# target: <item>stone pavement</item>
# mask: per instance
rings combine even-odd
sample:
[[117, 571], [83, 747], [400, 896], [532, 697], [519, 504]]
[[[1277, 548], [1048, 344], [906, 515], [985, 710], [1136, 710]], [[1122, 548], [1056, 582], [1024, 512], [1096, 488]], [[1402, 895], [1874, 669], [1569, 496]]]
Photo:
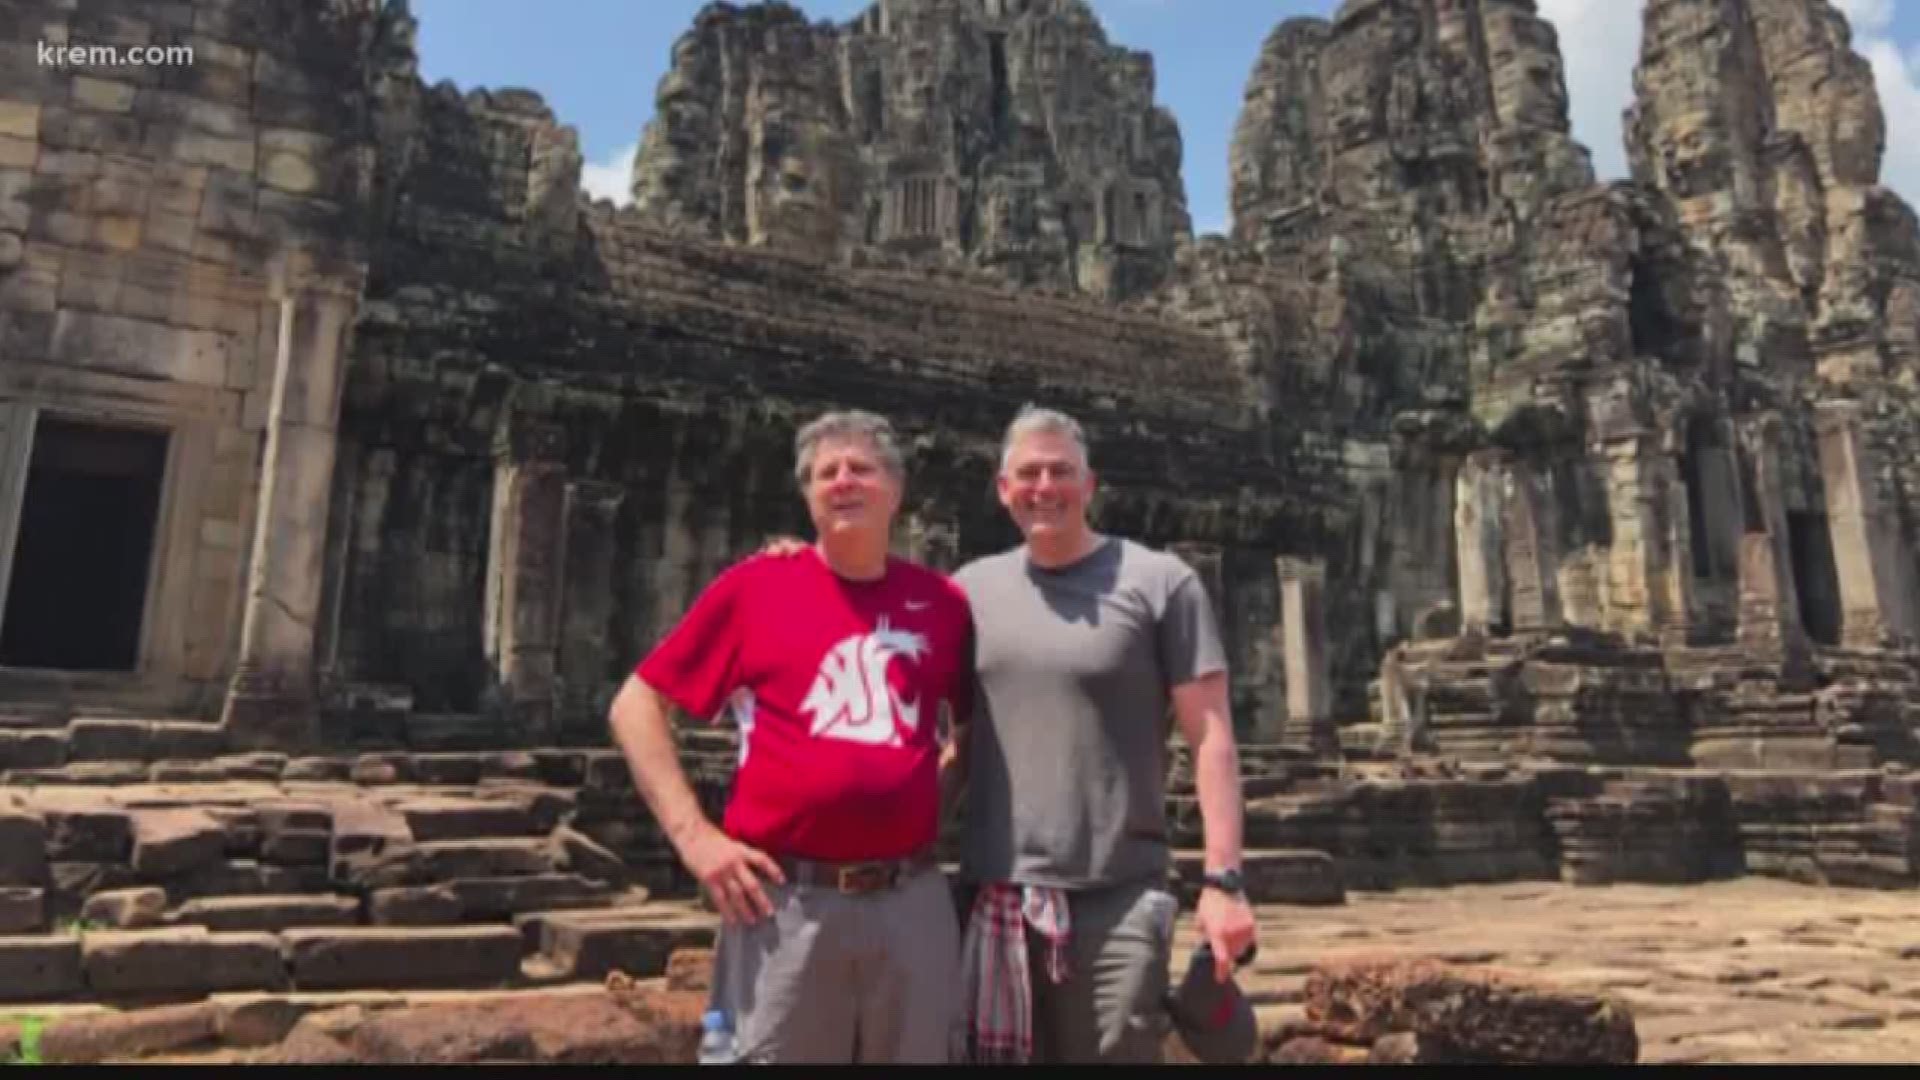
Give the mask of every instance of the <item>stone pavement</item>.
[[[1268, 1027], [1298, 1012], [1307, 972], [1318, 961], [1346, 955], [1395, 953], [1511, 968], [1566, 988], [1614, 994], [1633, 1008], [1643, 1062], [1920, 1062], [1920, 908], [1909, 894], [1811, 887], [1758, 877], [1682, 887], [1631, 885], [1584, 887], [1538, 882], [1375, 893], [1351, 892], [1339, 907], [1260, 906], [1260, 953], [1244, 982]], [[1191, 918], [1183, 915], [1176, 940], [1176, 978], [1196, 940]]]

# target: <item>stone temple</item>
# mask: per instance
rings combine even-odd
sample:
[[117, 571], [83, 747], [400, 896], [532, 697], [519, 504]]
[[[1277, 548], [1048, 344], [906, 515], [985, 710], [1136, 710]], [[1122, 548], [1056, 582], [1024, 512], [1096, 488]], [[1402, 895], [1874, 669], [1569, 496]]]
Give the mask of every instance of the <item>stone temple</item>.
[[[605, 706], [628, 670], [714, 575], [774, 534], [806, 531], [788, 460], [795, 427], [827, 408], [859, 405], [891, 416], [913, 448], [901, 551], [941, 567], [1018, 541], [991, 492], [999, 431], [1023, 402], [1052, 403], [1087, 422], [1103, 484], [1098, 525], [1181, 553], [1207, 581], [1229, 637], [1254, 873], [1273, 900], [1407, 886], [1528, 881], [1679, 883], [1742, 875], [1893, 889], [1920, 882], [1920, 224], [1879, 178], [1887, 129], [1870, 70], [1829, 0], [1648, 0], [1625, 135], [1632, 179], [1601, 183], [1571, 132], [1558, 38], [1531, 0], [1359, 0], [1273, 29], [1247, 82], [1232, 146], [1230, 235], [1193, 235], [1177, 119], [1155, 102], [1153, 57], [1111, 43], [1085, 0], [880, 0], [849, 24], [816, 23], [785, 3], [708, 5], [678, 40], [631, 170], [629, 207], [584, 197], [577, 135], [531, 91], [424, 85], [405, 0], [0, 0], [0, 894], [0, 932], [41, 933], [72, 917], [138, 925], [132, 891], [162, 888], [154, 916], [225, 959], [145, 968], [86, 953], [41, 965], [23, 1000], [167, 990], [383, 985], [340, 924], [447, 924], [474, 938], [432, 981], [480, 985], [535, 961], [590, 978], [660, 945], [658, 922], [620, 923], [617, 889], [687, 890], [605, 736]], [[191, 47], [189, 64], [41, 63], [62, 44]], [[703, 795], [723, 799], [731, 755], [724, 730], [686, 734]], [[1181, 843], [1199, 838], [1179, 745], [1168, 755]], [[286, 938], [258, 969], [224, 932]]]

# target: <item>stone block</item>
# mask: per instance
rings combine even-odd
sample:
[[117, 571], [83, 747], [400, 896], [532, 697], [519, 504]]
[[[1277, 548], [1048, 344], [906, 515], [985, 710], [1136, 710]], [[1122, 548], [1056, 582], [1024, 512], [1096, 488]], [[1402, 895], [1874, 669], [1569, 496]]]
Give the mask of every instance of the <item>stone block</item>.
[[51, 888], [48, 900], [50, 917], [58, 921], [83, 915], [85, 900], [96, 894], [136, 884], [137, 878], [133, 871], [121, 862], [70, 862], [51, 862], [49, 869]]
[[545, 838], [485, 838], [481, 839], [424, 842], [417, 845], [414, 851], [422, 860], [427, 873], [438, 881], [466, 877], [500, 877], [545, 874], [554, 868]]
[[478, 783], [481, 777], [484, 763], [481, 755], [460, 753], [416, 754], [412, 760], [412, 772], [416, 779], [422, 784], [471, 786]]
[[29, 937], [0, 937], [0, 1001], [19, 1002], [61, 1001], [76, 995], [83, 990], [81, 943], [78, 938], [69, 936], [33, 936]]
[[85, 923], [101, 927], [130, 930], [157, 927], [164, 921], [168, 898], [165, 890], [157, 886], [100, 891], [86, 898], [80, 910], [80, 918]]
[[93, 243], [110, 251], [123, 252], [131, 251], [140, 245], [142, 225], [142, 220], [139, 216], [119, 215], [99, 215], [94, 218]]
[[[100, 177], [104, 167], [102, 154], [90, 151], [58, 150], [49, 149], [42, 153], [34, 170], [37, 187], [42, 193], [52, 189], [51, 181], [91, 181]], [[85, 213], [91, 205], [83, 198], [67, 198], [56, 202], [44, 194], [39, 197], [43, 206], [56, 207], [76, 213]], [[72, 189], [84, 196], [90, 192], [90, 185], [75, 185]]]
[[591, 838], [570, 827], [563, 827], [554, 833], [552, 839], [558, 849], [557, 865], [589, 879], [623, 886], [631, 879], [631, 871], [620, 858]]
[[529, 876], [451, 880], [445, 886], [459, 900], [465, 921], [477, 921], [502, 918], [528, 911], [605, 907], [617, 892], [608, 886], [574, 874], [542, 874]]
[[[121, 281], [118, 267], [106, 265], [96, 260], [68, 259], [60, 279], [58, 297], [60, 305], [65, 309], [56, 316], [50, 346], [59, 348], [62, 320], [70, 318], [87, 318], [92, 313], [110, 314], [116, 310]], [[44, 219], [50, 223], [60, 223], [57, 228], [71, 227], [80, 230], [73, 244], [98, 244], [92, 229], [94, 219], [76, 215], [50, 214]]]
[[147, 244], [151, 247], [180, 254], [188, 254], [192, 252], [197, 234], [197, 222], [194, 216], [150, 210], [145, 220], [144, 233]]
[[286, 832], [303, 832], [318, 831], [331, 833], [334, 820], [333, 810], [322, 802], [288, 801], [261, 802], [256, 808], [262, 828], [269, 836]]
[[410, 778], [410, 762], [405, 754], [365, 754], [354, 760], [349, 777], [356, 783], [371, 786], [398, 783]]
[[19, 811], [0, 808], [0, 886], [40, 887], [48, 881], [48, 866], [45, 824], [40, 816]]
[[325, 866], [329, 859], [331, 831], [306, 830], [302, 831], [286, 831], [267, 835], [260, 846], [260, 857], [263, 862], [283, 866]]
[[182, 329], [114, 316], [87, 312], [61, 311], [56, 315], [50, 347], [53, 358], [79, 367], [113, 371], [137, 377], [166, 379], [216, 388], [224, 387], [232, 339], [218, 332]]
[[530, 836], [541, 832], [526, 808], [506, 803], [453, 798], [412, 799], [395, 807], [406, 819], [415, 839], [421, 841], [458, 840], [505, 836]]
[[295, 195], [307, 195], [319, 191], [322, 187], [320, 173], [310, 158], [291, 152], [280, 151], [267, 153], [260, 172], [261, 182], [273, 188]]
[[551, 785], [567, 787], [576, 787], [582, 785], [586, 778], [587, 758], [585, 752], [564, 750], [534, 750], [533, 754], [542, 782]]
[[323, 893], [331, 891], [332, 883], [325, 868], [308, 866], [276, 866], [245, 859], [228, 859], [202, 867], [169, 882], [169, 890], [176, 898], [183, 899], [213, 896]]
[[294, 927], [349, 926], [358, 922], [360, 902], [352, 896], [238, 896], [197, 898], [181, 905], [173, 917], [176, 924], [201, 926], [213, 931], [261, 931], [276, 932]]
[[540, 764], [531, 752], [515, 750], [484, 755], [483, 774], [490, 778], [501, 778], [530, 781], [539, 781], [541, 774]]
[[681, 948], [669, 956], [666, 968], [665, 976], [668, 988], [674, 990], [705, 992], [711, 989], [714, 958], [714, 949], [704, 948]]
[[295, 989], [302, 991], [359, 988], [481, 987], [507, 984], [519, 975], [522, 939], [510, 926], [483, 927], [315, 929], [290, 930], [280, 935]]
[[188, 760], [207, 760], [215, 758], [224, 747], [224, 740], [218, 725], [210, 723], [172, 722], [157, 722], [152, 725], [150, 737], [150, 755], [154, 758], [168, 758]]
[[252, 138], [228, 138], [190, 130], [179, 132], [172, 142], [172, 157], [186, 164], [214, 166], [249, 174], [256, 168], [256, 146]]
[[137, 156], [144, 152], [140, 121], [131, 115], [49, 106], [43, 109], [40, 121], [40, 140], [46, 146], [51, 148]]
[[612, 910], [597, 912], [559, 912], [545, 915], [541, 938], [541, 954], [559, 971], [575, 979], [599, 979], [616, 970], [634, 978], [653, 978], [665, 975], [668, 958], [681, 949], [714, 947], [717, 922], [700, 917]]
[[81, 805], [55, 805], [46, 811], [46, 855], [58, 863], [125, 863], [132, 854], [132, 819], [120, 807], [85, 807]]
[[209, 170], [199, 213], [198, 224], [201, 230], [226, 236], [250, 236], [254, 233], [256, 214], [256, 186], [250, 175], [223, 168], [214, 168]]
[[[144, 761], [148, 759], [152, 730], [151, 721], [102, 718], [80, 718], [69, 724], [69, 759], [76, 762], [97, 761]], [[56, 339], [60, 333], [56, 323]]]
[[210, 171], [206, 166], [187, 165], [176, 161], [164, 161], [158, 166], [151, 207], [156, 212], [193, 219], [197, 218]]
[[0, 134], [0, 168], [17, 168], [30, 169], [34, 167], [40, 153], [40, 145], [37, 139]]
[[223, 1046], [246, 1048], [271, 1046], [280, 1043], [301, 1019], [325, 1005], [273, 996], [251, 997], [227, 997], [215, 1003], [219, 1013], [216, 1025], [219, 1040]]
[[385, 926], [424, 926], [457, 924], [463, 920], [464, 908], [460, 898], [446, 885], [422, 887], [399, 887], [374, 890], [368, 898], [369, 918], [373, 924]]
[[135, 1059], [212, 1043], [217, 1036], [218, 1007], [213, 1002], [196, 1002], [58, 1020], [46, 1028], [42, 1035], [41, 1056], [49, 1064], [85, 1064]]
[[336, 758], [308, 757], [294, 759], [287, 764], [282, 778], [289, 781], [340, 781], [348, 779], [351, 769], [351, 762]]
[[286, 985], [286, 973], [276, 937], [265, 933], [211, 933], [200, 927], [177, 927], [153, 930], [89, 932], [82, 940], [82, 959], [87, 986], [93, 993], [107, 997], [252, 990], [279, 990]]
[[76, 76], [70, 84], [73, 102], [83, 107], [104, 112], [131, 112], [137, 91], [131, 84], [84, 76]]
[[215, 759], [230, 780], [243, 780], [273, 781], [281, 778], [287, 763], [286, 755], [274, 752], [259, 751], [239, 754], [223, 755]]
[[137, 872], [150, 877], [170, 877], [221, 861], [226, 841], [225, 829], [221, 823], [205, 811], [191, 808], [131, 810], [134, 842], [131, 864]]
[[0, 934], [21, 934], [38, 932], [44, 929], [46, 924], [45, 894], [43, 889], [11, 886], [0, 887]]
[[37, 141], [41, 106], [36, 103], [14, 100], [0, 100], [0, 136]]
[[0, 771], [19, 768], [53, 768], [64, 764], [67, 753], [67, 739], [65, 731], [49, 730], [0, 730]]

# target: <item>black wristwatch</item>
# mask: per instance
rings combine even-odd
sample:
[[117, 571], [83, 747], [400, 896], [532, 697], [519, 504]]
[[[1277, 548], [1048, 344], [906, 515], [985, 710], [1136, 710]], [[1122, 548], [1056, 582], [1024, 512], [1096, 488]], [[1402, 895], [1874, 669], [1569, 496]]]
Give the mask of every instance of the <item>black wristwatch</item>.
[[1208, 872], [1203, 875], [1203, 887], [1217, 890], [1227, 894], [1237, 896], [1243, 894], [1243, 884], [1241, 872], [1236, 867], [1224, 870]]

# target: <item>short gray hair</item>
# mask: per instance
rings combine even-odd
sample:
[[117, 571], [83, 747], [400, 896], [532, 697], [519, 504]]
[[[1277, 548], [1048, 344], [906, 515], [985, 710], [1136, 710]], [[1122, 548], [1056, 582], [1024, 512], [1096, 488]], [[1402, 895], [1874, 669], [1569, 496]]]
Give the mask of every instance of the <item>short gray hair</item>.
[[1091, 467], [1087, 438], [1080, 423], [1072, 417], [1059, 411], [1029, 404], [1024, 406], [1007, 428], [1004, 436], [1000, 461], [1001, 471], [1005, 470], [1013, 448], [1020, 439], [1030, 434], [1043, 433], [1065, 436], [1075, 444], [1079, 451], [1083, 467]]
[[846, 410], [826, 413], [802, 427], [795, 436], [795, 478], [803, 489], [808, 482], [816, 451], [821, 442], [863, 439], [872, 445], [884, 468], [898, 481], [905, 482], [904, 457], [899, 447], [893, 427], [887, 419], [876, 414], [858, 410]]

